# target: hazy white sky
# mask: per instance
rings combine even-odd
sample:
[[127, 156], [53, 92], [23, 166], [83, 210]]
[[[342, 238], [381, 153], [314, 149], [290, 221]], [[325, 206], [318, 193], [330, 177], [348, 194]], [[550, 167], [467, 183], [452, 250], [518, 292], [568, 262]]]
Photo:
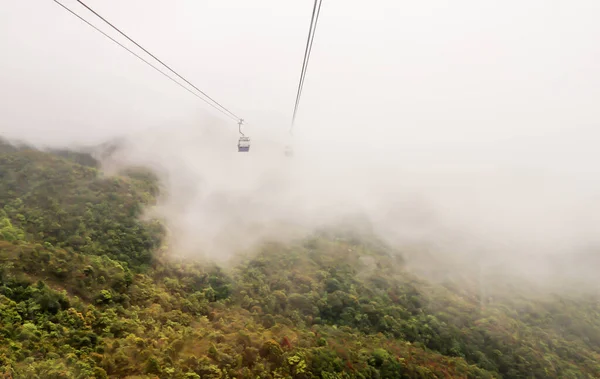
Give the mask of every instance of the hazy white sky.
[[[315, 216], [334, 200], [344, 200], [367, 209], [390, 209], [400, 193], [426, 193], [443, 224], [466, 229], [484, 239], [502, 240], [509, 236], [524, 246], [567, 244], [598, 234], [596, 195], [599, 181], [600, 93], [600, 3], [596, 0], [459, 1], [324, 0], [295, 133], [300, 153], [293, 170], [278, 160], [289, 124], [313, 1], [239, 0], [204, 1], [180, 0], [87, 0], [88, 4], [213, 97], [251, 123], [246, 130], [253, 138], [253, 156], [241, 158], [235, 154], [237, 131], [235, 123], [209, 119], [217, 113], [61, 9], [52, 0], [2, 1], [0, 15], [0, 134], [41, 143], [94, 143], [124, 133], [138, 133], [151, 127], [169, 130], [154, 136], [153, 149], [139, 141], [137, 160], [187, 162], [186, 171], [171, 166], [172, 176], [188, 182], [192, 171], [210, 185], [203, 195], [236, 190], [244, 195], [222, 207], [236, 208], [236, 213], [201, 204], [189, 215], [196, 222], [203, 211], [207, 221], [222, 213], [241, 217], [250, 209], [259, 209], [261, 220], [286, 212]], [[294, 190], [278, 192], [269, 187], [282, 181], [282, 172], [295, 177], [287, 182]], [[90, 20], [95, 19], [73, 0], [63, 2]], [[371, 214], [389, 224], [396, 225], [389, 211]], [[252, 197], [254, 206], [241, 201]]]
[[[594, 0], [556, 1], [437, 1], [421, 2], [329, 0], [323, 2], [322, 14], [300, 111], [298, 132], [318, 139], [344, 138], [370, 146], [383, 144], [416, 150], [429, 147], [479, 149], [478, 155], [494, 146], [524, 154], [534, 149], [541, 155], [561, 151], [584, 158], [598, 137], [600, 86], [600, 3]], [[88, 140], [126, 130], [144, 128], [195, 115], [209, 108], [49, 1], [4, 1], [0, 15], [0, 47], [3, 52], [0, 68], [2, 130], [10, 134], [57, 141], [68, 139]], [[312, 4], [308, 1], [242, 0], [207, 1], [87, 0], [90, 5], [201, 88], [255, 126], [285, 131], [290, 118]], [[64, 2], [87, 18], [94, 18], [73, 0]]]

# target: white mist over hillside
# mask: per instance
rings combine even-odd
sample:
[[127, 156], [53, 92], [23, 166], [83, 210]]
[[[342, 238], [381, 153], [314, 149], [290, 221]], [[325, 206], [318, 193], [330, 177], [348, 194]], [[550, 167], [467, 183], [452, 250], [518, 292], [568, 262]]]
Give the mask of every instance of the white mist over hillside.
[[598, 178], [555, 169], [553, 160], [536, 170], [498, 163], [484, 165], [468, 164], [471, 158], [476, 162], [482, 156], [452, 155], [437, 165], [415, 158], [402, 162], [391, 145], [382, 144], [377, 150], [366, 150], [359, 139], [346, 139], [342, 146], [332, 139], [296, 140], [296, 155], [290, 159], [283, 156], [283, 141], [269, 140], [269, 136], [256, 133], [257, 141], [250, 154], [236, 153], [235, 134], [223, 126], [199, 123], [195, 131], [176, 136], [167, 129], [151, 131], [133, 136], [106, 165], [142, 165], [161, 168], [168, 195], [161, 203], [157, 213], [166, 218], [173, 234], [173, 242], [179, 254], [206, 255], [218, 260], [227, 259], [232, 253], [252, 249], [263, 239], [288, 239], [291, 231], [309, 232], [319, 227], [337, 224], [357, 214], [367, 216], [378, 235], [409, 253], [411, 248], [426, 248], [437, 255], [463, 263], [480, 257], [516, 268], [529, 257], [578, 253], [600, 244]]

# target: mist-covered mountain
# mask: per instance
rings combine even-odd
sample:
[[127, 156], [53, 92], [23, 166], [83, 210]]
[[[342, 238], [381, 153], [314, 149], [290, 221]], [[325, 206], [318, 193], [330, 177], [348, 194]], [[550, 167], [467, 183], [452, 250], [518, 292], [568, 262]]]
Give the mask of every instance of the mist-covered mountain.
[[[144, 217], [144, 211], [156, 204], [160, 187], [156, 175], [143, 170], [129, 170], [114, 176], [103, 176], [97, 160], [87, 153], [65, 150], [41, 151], [0, 141], [0, 376], [7, 378], [493, 378], [600, 378], [600, 307], [598, 294], [592, 287], [572, 291], [546, 290], [521, 279], [464, 272], [453, 276], [435, 266], [419, 276], [408, 266], [402, 251], [383, 243], [365, 229], [328, 227], [286, 244], [267, 241], [222, 267], [202, 259], [176, 259], [165, 224]], [[587, 257], [590, 268], [598, 256], [592, 252]], [[549, 263], [558, 268], [564, 261]]]

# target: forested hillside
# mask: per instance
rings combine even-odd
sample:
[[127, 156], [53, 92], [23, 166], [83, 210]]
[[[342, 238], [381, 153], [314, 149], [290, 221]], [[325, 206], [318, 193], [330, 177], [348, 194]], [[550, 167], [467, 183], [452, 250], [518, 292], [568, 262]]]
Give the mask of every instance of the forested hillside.
[[553, 295], [533, 298], [523, 295], [516, 284], [510, 293], [494, 293], [494, 300], [482, 308], [477, 292], [459, 283], [434, 284], [413, 276], [404, 266], [402, 257], [377, 240], [334, 231], [319, 231], [288, 247], [268, 242], [229, 268], [221, 268], [205, 262], [173, 261], [163, 249], [165, 230], [158, 221], [143, 221], [140, 217], [145, 207], [152, 206], [160, 188], [153, 174], [135, 170], [116, 177], [103, 177], [91, 156], [66, 151], [44, 152], [0, 142], [0, 377], [11, 378], [379, 378], [600, 378], [600, 306], [596, 297]]

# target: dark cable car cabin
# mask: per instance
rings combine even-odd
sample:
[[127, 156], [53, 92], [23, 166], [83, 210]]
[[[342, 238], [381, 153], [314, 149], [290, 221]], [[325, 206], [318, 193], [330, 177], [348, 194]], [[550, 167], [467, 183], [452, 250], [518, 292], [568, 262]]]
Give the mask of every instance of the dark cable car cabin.
[[250, 139], [249, 137], [241, 136], [238, 143], [238, 152], [249, 152], [250, 146]]

